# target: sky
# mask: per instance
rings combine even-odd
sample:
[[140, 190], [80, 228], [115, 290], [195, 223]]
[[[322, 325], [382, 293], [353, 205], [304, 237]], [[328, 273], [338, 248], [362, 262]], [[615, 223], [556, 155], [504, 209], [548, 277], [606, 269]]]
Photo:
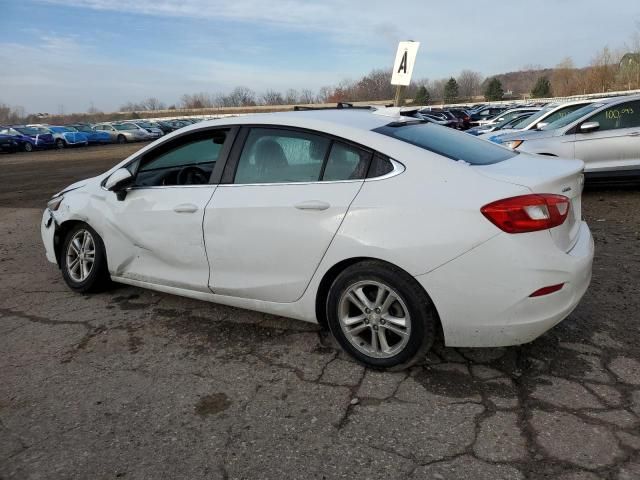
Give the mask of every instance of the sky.
[[23, 107], [29, 112], [69, 113], [85, 111], [92, 106], [104, 111], [117, 110], [124, 102], [156, 97], [168, 104], [176, 103], [183, 93], [224, 93], [241, 84], [259, 93], [269, 89], [316, 89], [348, 79], [355, 79], [375, 68], [391, 68], [399, 40], [421, 41], [413, 78], [439, 78], [457, 75], [462, 69], [472, 69], [487, 75], [517, 70], [526, 65], [553, 66], [569, 55], [579, 67], [586, 65], [601, 47], [623, 48], [640, 28], [640, 2], [636, 0], [540, 0], [532, 2], [498, 0], [416, 1], [342, 0], [281, 0], [276, 2], [245, 0], [0, 0], [0, 102]]

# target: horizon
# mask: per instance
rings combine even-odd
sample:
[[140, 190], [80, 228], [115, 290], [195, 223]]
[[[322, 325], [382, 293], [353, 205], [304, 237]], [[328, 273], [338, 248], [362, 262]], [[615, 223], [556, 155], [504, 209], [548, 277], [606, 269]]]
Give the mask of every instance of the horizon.
[[[466, 0], [455, 5], [425, 6], [423, 2], [404, 2], [403, 8], [412, 14], [392, 22], [397, 7], [380, 1], [342, 4], [336, 0], [315, 3], [294, 0], [267, 6], [256, 0], [231, 3], [196, 0], [159, 2], [140, 0], [123, 8], [105, 0], [29, 0], [2, 7], [6, 26], [0, 33], [0, 61], [4, 66], [0, 81], [0, 101], [14, 107], [23, 106], [28, 113], [58, 113], [84, 112], [93, 107], [104, 112], [116, 111], [125, 103], [156, 97], [167, 105], [176, 104], [182, 95], [201, 92], [226, 94], [236, 86], [245, 86], [260, 94], [267, 90], [310, 89], [316, 92], [324, 86], [335, 86], [344, 80], [359, 78], [374, 69], [391, 67], [398, 41], [409, 39], [421, 42], [413, 79], [439, 79], [457, 75], [466, 68], [489, 76], [519, 71], [529, 64], [548, 69], [570, 56], [578, 69], [587, 66], [597, 52], [606, 46], [614, 50], [625, 50], [640, 23], [640, 7], [628, 0], [614, 0], [615, 8], [590, 0], [580, 3], [579, 12], [574, 7], [577, 2], [542, 0], [536, 5], [540, 12], [541, 22], [513, 19], [519, 8], [508, 3], [491, 9]], [[605, 30], [606, 39], [593, 34]], [[463, 10], [470, 12], [463, 19], [458, 12]], [[28, 28], [19, 19], [29, 18]], [[620, 19], [619, 11], [629, 12]]]

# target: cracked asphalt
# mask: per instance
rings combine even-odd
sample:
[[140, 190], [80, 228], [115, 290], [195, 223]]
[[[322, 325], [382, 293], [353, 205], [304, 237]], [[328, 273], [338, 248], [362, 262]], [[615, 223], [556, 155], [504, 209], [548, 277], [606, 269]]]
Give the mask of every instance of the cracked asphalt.
[[499, 479], [622, 480], [640, 479], [640, 196], [637, 189], [590, 190], [583, 196], [583, 211], [593, 231], [597, 247], [592, 285], [580, 305], [564, 322], [531, 344], [502, 349], [452, 349], [437, 345], [422, 364], [402, 373], [388, 373], [364, 369], [340, 351], [329, 335], [310, 324], [124, 286], [102, 294], [83, 296], [67, 290], [56, 267], [46, 262], [38, 231], [41, 208], [49, 195], [75, 180], [107, 168], [125, 155], [125, 147], [0, 156], [0, 479], [379, 479], [495, 480]]

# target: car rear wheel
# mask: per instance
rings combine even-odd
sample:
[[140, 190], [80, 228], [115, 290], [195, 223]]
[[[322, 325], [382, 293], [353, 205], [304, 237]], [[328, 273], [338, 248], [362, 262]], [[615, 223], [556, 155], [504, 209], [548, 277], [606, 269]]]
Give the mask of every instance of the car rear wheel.
[[127, 142], [127, 140], [125, 136], [123, 135], [118, 135], [117, 139], [117, 143], [119, 144], [123, 144]]
[[63, 277], [68, 286], [73, 290], [80, 293], [84, 293], [102, 290], [110, 281], [103, 242], [99, 235], [87, 224], [81, 223], [71, 229], [66, 235], [60, 255], [60, 261]]
[[376, 261], [366, 261], [348, 267], [337, 277], [330, 289], [327, 301], [328, 324], [333, 334], [344, 349], [360, 362], [372, 367], [399, 370], [407, 367], [422, 359], [433, 344], [437, 328], [437, 314], [428, 296], [414, 278], [405, 272], [391, 265]]
[[59, 138], [59, 139], [56, 140], [55, 144], [57, 149], [61, 149], [65, 148], [66, 144], [65, 141]]
[[31, 143], [27, 142], [25, 142], [23, 146], [24, 151], [27, 152], [32, 152], [33, 150], [33, 146]]

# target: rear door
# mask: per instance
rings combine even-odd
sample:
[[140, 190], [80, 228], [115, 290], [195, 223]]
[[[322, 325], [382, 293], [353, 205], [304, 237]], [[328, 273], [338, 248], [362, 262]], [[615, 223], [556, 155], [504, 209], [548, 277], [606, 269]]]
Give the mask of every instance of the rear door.
[[640, 101], [632, 101], [611, 106], [594, 114], [583, 122], [597, 122], [601, 125], [598, 130], [587, 133], [580, 133], [579, 126], [576, 130], [575, 139], [575, 158], [582, 159], [585, 163], [585, 172], [591, 172], [634, 169], [640, 168]]
[[275, 302], [293, 302], [301, 297], [339, 227], [349, 207], [362, 185], [373, 152], [312, 131], [275, 127], [245, 127], [240, 134], [224, 173], [222, 184], [218, 186], [206, 210], [204, 222], [204, 234], [211, 271], [210, 288], [217, 294]]

